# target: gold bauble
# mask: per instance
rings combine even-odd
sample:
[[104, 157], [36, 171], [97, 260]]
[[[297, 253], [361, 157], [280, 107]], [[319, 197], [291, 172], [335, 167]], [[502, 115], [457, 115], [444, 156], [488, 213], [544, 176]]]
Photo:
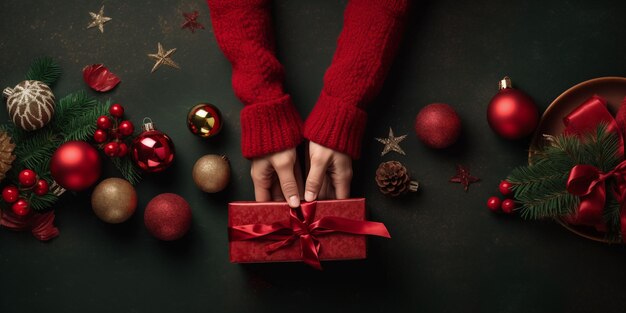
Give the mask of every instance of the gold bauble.
[[213, 137], [219, 133], [222, 127], [223, 122], [221, 113], [217, 107], [208, 103], [200, 103], [191, 108], [187, 117], [187, 124], [190, 131], [194, 134], [200, 137], [205, 138]]
[[104, 222], [115, 224], [124, 222], [132, 216], [135, 211], [137, 204], [137, 195], [133, 186], [126, 180], [118, 178], [108, 178], [99, 183], [95, 188], [92, 194], [91, 200], [94, 213]]
[[230, 167], [228, 159], [224, 156], [219, 155], [209, 154], [198, 159], [193, 168], [192, 174], [195, 184], [203, 191], [209, 193], [215, 193], [223, 190], [228, 185], [230, 178]]

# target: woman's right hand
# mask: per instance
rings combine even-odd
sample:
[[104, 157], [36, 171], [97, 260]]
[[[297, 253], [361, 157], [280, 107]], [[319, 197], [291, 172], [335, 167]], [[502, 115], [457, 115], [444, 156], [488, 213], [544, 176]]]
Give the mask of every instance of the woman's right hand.
[[292, 148], [286, 150], [270, 154], [263, 157], [253, 159], [251, 166], [251, 177], [253, 181], [256, 201], [287, 201], [290, 207], [295, 208], [299, 206], [302, 195], [302, 190], [303, 182], [300, 167], [297, 160], [296, 148]]

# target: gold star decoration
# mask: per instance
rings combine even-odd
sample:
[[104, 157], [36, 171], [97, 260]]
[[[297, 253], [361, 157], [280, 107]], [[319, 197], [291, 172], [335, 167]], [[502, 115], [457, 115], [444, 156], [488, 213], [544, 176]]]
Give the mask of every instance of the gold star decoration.
[[375, 138], [376, 140], [385, 145], [383, 150], [381, 154], [381, 156], [383, 156], [389, 152], [394, 151], [402, 155], [405, 155], [405, 153], [401, 147], [400, 148], [399, 143], [403, 140], [404, 140], [407, 135], [406, 134], [398, 137], [395, 137], [392, 129], [390, 126], [389, 131], [389, 133], [388, 138]]
[[160, 42], [158, 44], [158, 52], [155, 54], [148, 54], [148, 56], [156, 61], [151, 71], [151, 73], [155, 72], [157, 69], [163, 65], [169, 66], [175, 68], [180, 69], [177, 63], [175, 63], [171, 58], [177, 49], [176, 48], [165, 51], [165, 50]]
[[469, 189], [469, 185], [473, 183], [478, 182], [480, 179], [471, 175], [468, 168], [465, 167], [461, 165], [457, 165], [456, 170], [456, 175], [452, 177], [449, 181], [455, 183], [459, 183], [463, 185], [464, 186], [464, 190], [466, 193]]
[[104, 7], [103, 5], [98, 13], [90, 12], [89, 13], [91, 17], [93, 20], [87, 27], [88, 29], [97, 26], [101, 33], [105, 32], [104, 31], [104, 24], [109, 21], [113, 19], [112, 18], [104, 16]]

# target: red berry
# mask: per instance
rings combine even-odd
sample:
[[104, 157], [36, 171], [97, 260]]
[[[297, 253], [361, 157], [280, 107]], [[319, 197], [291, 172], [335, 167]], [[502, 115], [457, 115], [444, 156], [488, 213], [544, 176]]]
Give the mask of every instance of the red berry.
[[499, 190], [502, 194], [506, 196], [512, 194], [512, 192], [513, 192], [511, 188], [513, 184], [507, 181], [508, 180], [504, 180], [500, 182], [499, 186]]
[[34, 193], [39, 196], [42, 196], [48, 193], [49, 189], [49, 185], [47, 181], [43, 179], [39, 179], [34, 190]]
[[124, 112], [124, 107], [119, 104], [113, 104], [109, 109], [109, 113], [113, 116], [119, 118], [120, 118], [123, 116]]
[[511, 214], [515, 208], [516, 205], [514, 200], [510, 199], [505, 199], [501, 204], [501, 208], [504, 213]]
[[98, 118], [96, 124], [99, 129], [106, 130], [110, 129], [112, 127], [112, 123], [111, 119], [107, 116], [103, 115]]
[[108, 136], [107, 135], [106, 131], [105, 131], [101, 129], [97, 129], [94, 133], [93, 137], [95, 142], [98, 143], [102, 143], [106, 141]]
[[116, 157], [119, 149], [119, 144], [116, 142], [108, 142], [104, 147], [104, 152], [107, 156], [112, 157]]
[[24, 187], [29, 188], [36, 184], [37, 176], [35, 172], [29, 169], [25, 169], [20, 172], [18, 176], [18, 180], [20, 184]]
[[9, 203], [13, 203], [17, 201], [19, 197], [19, 190], [16, 186], [10, 185], [5, 187], [4, 188], [2, 192], [2, 197], [5, 202]]
[[132, 135], [132, 134], [134, 131], [134, 126], [132, 122], [125, 120], [120, 123], [118, 127], [118, 130], [121, 135], [126, 136]]
[[125, 157], [128, 152], [128, 147], [125, 143], [121, 142], [118, 146], [118, 152], [117, 156], [120, 157]]
[[487, 202], [487, 206], [491, 211], [496, 212], [500, 210], [501, 201], [499, 197], [495, 196], [493, 196], [489, 198]]
[[27, 215], [30, 211], [30, 209], [28, 201], [22, 198], [19, 198], [12, 206], [12, 212], [19, 216], [23, 216]]

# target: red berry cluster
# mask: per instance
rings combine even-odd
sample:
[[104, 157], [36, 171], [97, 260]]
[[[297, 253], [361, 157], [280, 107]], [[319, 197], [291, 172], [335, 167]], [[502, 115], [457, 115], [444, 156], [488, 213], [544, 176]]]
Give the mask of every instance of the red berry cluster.
[[108, 109], [111, 116], [104, 115], [99, 117], [96, 122], [97, 129], [94, 133], [93, 137], [96, 143], [100, 144], [101, 147], [106, 155], [110, 157], [124, 157], [128, 152], [128, 145], [124, 142], [124, 138], [131, 136], [134, 131], [134, 127], [133, 123], [127, 120], [121, 120], [124, 113], [124, 108], [119, 104], [114, 104]]
[[[487, 206], [491, 211], [496, 212], [501, 211], [508, 214], [512, 214], [514, 209], [516, 205], [514, 200], [510, 198], [505, 198], [507, 199], [502, 200], [497, 196], [491, 196], [487, 201]], [[505, 180], [502, 180], [499, 185], [499, 190], [502, 195], [506, 197], [510, 197], [513, 192], [511, 189], [512, 185], [513, 184]]]
[[20, 172], [18, 176], [19, 186], [11, 185], [5, 186], [2, 191], [2, 197], [4, 201], [12, 205], [12, 210], [16, 215], [23, 216], [27, 215], [30, 211], [30, 204], [28, 200], [33, 194], [37, 196], [42, 196], [48, 193], [49, 189], [49, 185], [46, 180], [38, 178], [35, 172], [29, 169], [25, 169]]

